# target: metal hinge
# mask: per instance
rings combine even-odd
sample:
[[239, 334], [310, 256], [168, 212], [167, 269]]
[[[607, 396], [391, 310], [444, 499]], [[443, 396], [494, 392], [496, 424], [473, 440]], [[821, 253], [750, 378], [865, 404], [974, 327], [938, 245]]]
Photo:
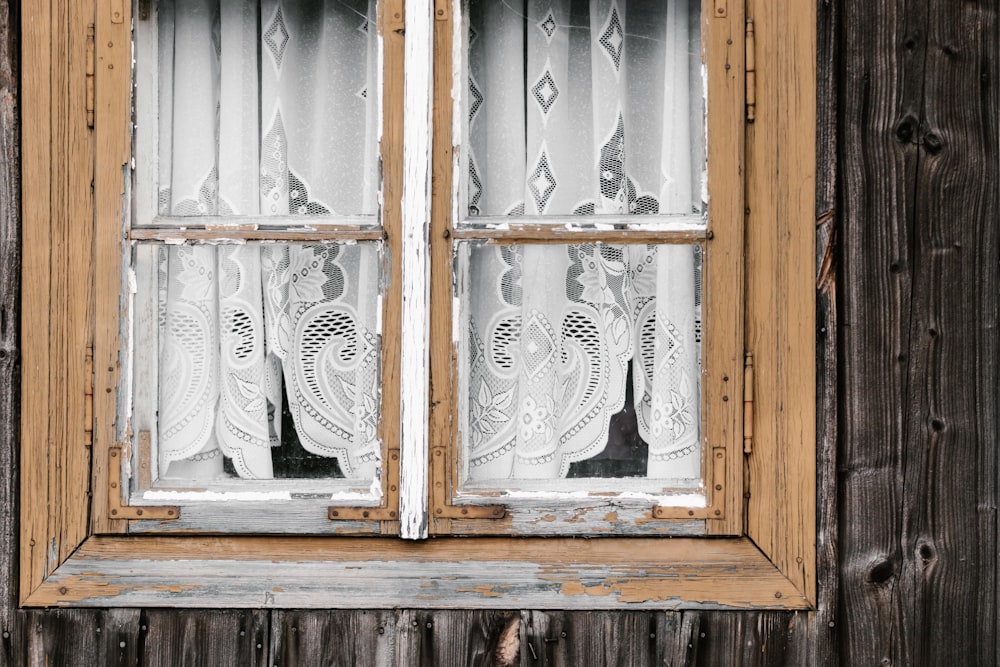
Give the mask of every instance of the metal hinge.
[[755, 60], [755, 47], [754, 24], [753, 18], [748, 17], [746, 20], [745, 41], [745, 83], [746, 105], [746, 119], [748, 123], [753, 123], [755, 119], [756, 95]]
[[93, 414], [94, 396], [94, 388], [95, 382], [93, 348], [92, 344], [86, 347], [85, 366], [84, 418], [85, 445], [90, 448], [93, 443], [93, 438], [94, 418]]
[[743, 448], [744, 454], [748, 455], [752, 454], [753, 434], [754, 379], [753, 356], [751, 352], [745, 353], [744, 380], [743, 395], [744, 393], [743, 410]]
[[95, 24], [89, 24], [87, 29], [86, 50], [86, 58], [85, 71], [86, 75], [85, 86], [85, 99], [87, 122], [88, 128], [94, 128], [95, 104], [95, 72], [96, 68], [95, 43]]

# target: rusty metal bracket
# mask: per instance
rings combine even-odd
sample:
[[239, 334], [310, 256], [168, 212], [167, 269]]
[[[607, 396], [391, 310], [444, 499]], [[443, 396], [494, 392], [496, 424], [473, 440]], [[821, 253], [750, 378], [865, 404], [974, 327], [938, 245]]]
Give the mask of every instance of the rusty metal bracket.
[[398, 521], [399, 490], [398, 486], [400, 453], [398, 449], [389, 450], [385, 473], [387, 481], [387, 487], [383, 504], [375, 507], [343, 506], [334, 506], [328, 507], [328, 519], [332, 521]]
[[176, 506], [132, 506], [124, 504], [122, 496], [123, 483], [122, 478], [122, 448], [113, 446], [109, 451], [109, 474], [108, 497], [109, 515], [112, 519], [169, 521], [180, 518], [180, 508]]
[[502, 519], [506, 513], [506, 508], [502, 505], [453, 505], [448, 495], [446, 482], [449, 478], [447, 472], [447, 448], [443, 446], [437, 446], [432, 449], [432, 486], [431, 493], [432, 509], [432, 518], [441, 519]]
[[652, 518], [657, 519], [679, 520], [688, 519], [720, 519], [725, 517], [725, 507], [726, 451], [725, 447], [716, 447], [712, 449], [710, 466], [712, 471], [710, 483], [709, 496], [711, 501], [706, 507], [662, 506], [655, 506], [652, 510]]

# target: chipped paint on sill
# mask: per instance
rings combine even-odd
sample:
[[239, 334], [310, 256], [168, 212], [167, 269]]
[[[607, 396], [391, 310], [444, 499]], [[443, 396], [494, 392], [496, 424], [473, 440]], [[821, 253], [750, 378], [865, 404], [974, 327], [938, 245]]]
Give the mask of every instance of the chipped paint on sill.
[[292, 500], [291, 492], [285, 491], [269, 491], [265, 492], [239, 491], [216, 492], [212, 491], [174, 491], [153, 490], [142, 493], [142, 501], [172, 502], [199, 501], [217, 502], [222, 501], [275, 501]]
[[499, 497], [515, 500], [521, 499], [540, 500], [604, 499], [610, 502], [626, 500], [637, 500], [657, 504], [661, 506], [680, 507], [707, 507], [707, 501], [703, 494], [690, 494], [660, 495], [647, 493], [626, 491], [612, 494], [597, 494], [584, 490], [566, 492], [556, 491], [522, 491], [508, 490], [500, 493]]

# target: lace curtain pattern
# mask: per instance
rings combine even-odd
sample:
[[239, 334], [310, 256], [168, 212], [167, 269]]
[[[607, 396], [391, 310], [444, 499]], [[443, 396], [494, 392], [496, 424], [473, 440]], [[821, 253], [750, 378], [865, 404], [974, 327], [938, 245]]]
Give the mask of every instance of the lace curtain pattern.
[[[170, 246], [159, 254], [160, 352], [158, 453], [161, 473], [208, 478], [221, 472], [221, 454], [229, 458], [240, 477], [266, 479], [273, 476], [271, 449], [281, 442], [281, 409], [286, 400], [300, 444], [321, 456], [335, 456], [345, 477], [372, 478], [378, 469], [378, 249], [372, 244], [359, 244], [203, 245]], [[373, 214], [377, 211], [378, 82], [374, 0], [239, 3], [220, 0], [169, 0], [159, 3], [159, 209], [160, 215], [199, 216]]]
[[[465, 468], [469, 480], [565, 478], [572, 463], [598, 456], [607, 447], [609, 422], [624, 405], [630, 369], [638, 430], [649, 446], [646, 476], [658, 478], [700, 478], [700, 246], [583, 244], [564, 246], [471, 246], [465, 259], [464, 311], [467, 315], [466, 447]], [[698, 3], [651, 0], [473, 0], [469, 11], [469, 215], [568, 215], [701, 213], [704, 168]]]

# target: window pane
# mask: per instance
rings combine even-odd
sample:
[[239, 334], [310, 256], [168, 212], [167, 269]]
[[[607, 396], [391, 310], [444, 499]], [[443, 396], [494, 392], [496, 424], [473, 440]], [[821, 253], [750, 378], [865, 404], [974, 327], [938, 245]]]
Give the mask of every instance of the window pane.
[[[468, 482], [494, 481], [508, 488], [514, 480], [553, 480], [568, 477], [635, 477], [680, 480], [701, 480], [700, 407], [702, 246], [682, 245], [615, 245], [601, 244], [504, 246], [466, 243], [459, 247], [458, 262], [462, 324], [461, 407], [462, 476]], [[609, 488], [596, 482], [585, 488]]]
[[381, 450], [377, 435], [379, 415], [379, 371], [380, 243], [302, 244], [139, 246], [137, 253], [136, 426], [149, 431], [159, 480], [269, 479], [284, 477], [372, 480], [379, 474]]
[[159, 215], [264, 215], [373, 214], [377, 212], [379, 103], [378, 48], [374, 0], [229, 2], [221, 0], [163, 0], [158, 7], [159, 92], [158, 209]]
[[704, 101], [700, 52], [700, 9], [698, 1], [628, 0], [521, 0], [511, 1], [469, 0], [469, 87], [466, 108], [469, 140], [467, 200], [469, 215], [700, 214], [704, 212]]

